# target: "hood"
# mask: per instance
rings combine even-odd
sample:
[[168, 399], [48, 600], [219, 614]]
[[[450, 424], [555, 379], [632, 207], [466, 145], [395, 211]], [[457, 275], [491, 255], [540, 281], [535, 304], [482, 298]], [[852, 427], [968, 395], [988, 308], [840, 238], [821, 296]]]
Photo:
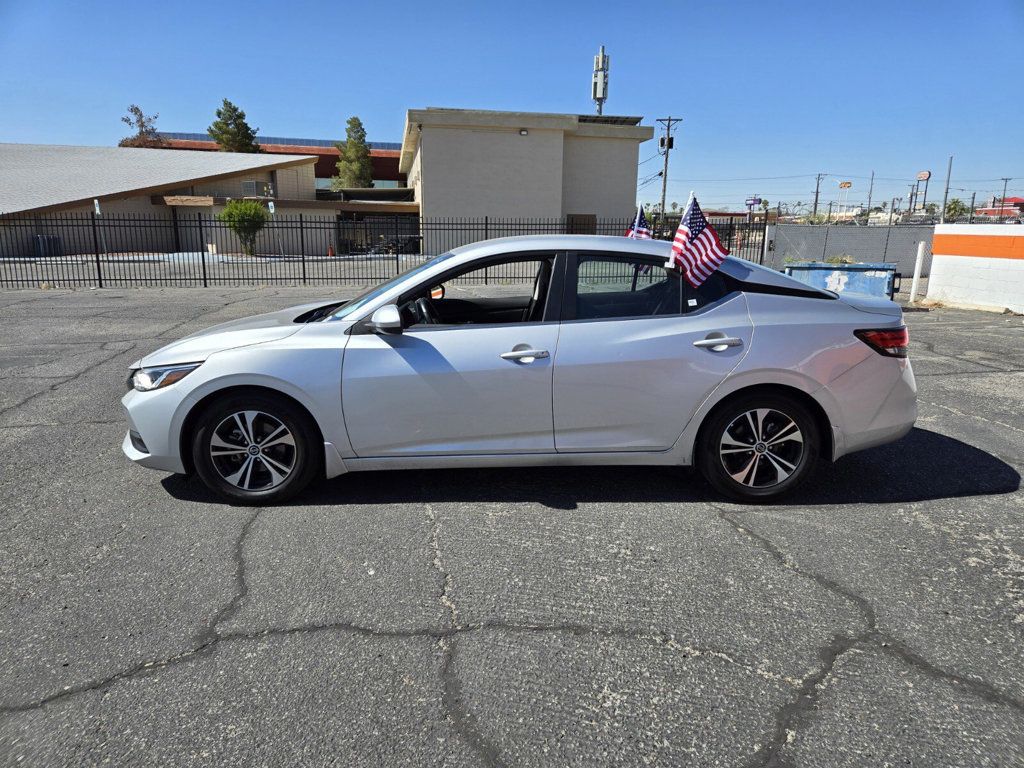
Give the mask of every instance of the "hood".
[[[253, 316], [216, 325], [185, 337], [153, 352], [132, 364], [132, 368], [205, 361], [207, 357], [219, 351], [284, 339], [302, 328], [302, 316], [330, 302], [323, 301], [293, 307], [275, 312]], [[337, 306], [337, 301], [329, 303]]]
[[864, 294], [850, 293], [843, 292], [836, 294], [839, 300], [845, 304], [863, 312], [894, 317], [902, 317], [902, 308], [896, 303], [886, 298]]

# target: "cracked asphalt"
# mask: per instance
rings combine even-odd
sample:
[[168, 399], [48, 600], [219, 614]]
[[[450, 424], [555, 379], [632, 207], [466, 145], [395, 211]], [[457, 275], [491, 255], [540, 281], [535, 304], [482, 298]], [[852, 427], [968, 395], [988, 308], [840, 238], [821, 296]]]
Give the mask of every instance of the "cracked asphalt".
[[193, 480], [139, 469], [122, 457], [120, 404], [127, 364], [154, 348], [216, 322], [333, 295], [328, 289], [200, 289], [0, 292], [0, 765], [431, 765], [1024, 766], [1024, 493], [1024, 324], [1020, 317], [943, 309], [907, 315], [920, 397], [919, 425], [899, 443], [852, 455], [827, 468], [784, 504], [754, 508], [721, 502], [690, 472], [640, 468], [481, 470], [352, 474], [318, 485], [286, 506], [259, 510], [218, 504]]

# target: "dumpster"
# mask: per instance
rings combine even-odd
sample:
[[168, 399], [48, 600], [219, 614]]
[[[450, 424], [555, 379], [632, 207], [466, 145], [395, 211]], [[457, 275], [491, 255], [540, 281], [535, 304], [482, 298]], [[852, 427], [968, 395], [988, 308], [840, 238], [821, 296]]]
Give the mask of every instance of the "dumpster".
[[821, 262], [807, 262], [786, 265], [784, 269], [785, 274], [813, 287], [826, 289], [838, 293], [853, 293], [875, 296], [882, 296], [892, 299], [899, 286], [900, 274], [896, 272], [896, 263], [870, 263], [836, 264]]

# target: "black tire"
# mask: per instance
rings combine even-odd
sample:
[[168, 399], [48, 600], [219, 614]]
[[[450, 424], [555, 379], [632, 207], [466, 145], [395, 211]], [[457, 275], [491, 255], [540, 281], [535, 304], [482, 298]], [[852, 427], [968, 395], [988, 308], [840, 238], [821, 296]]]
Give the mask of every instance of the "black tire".
[[[696, 465], [707, 481], [719, 492], [730, 499], [750, 503], [761, 503], [774, 500], [794, 490], [812, 474], [819, 455], [820, 431], [813, 415], [800, 401], [784, 395], [752, 393], [738, 398], [715, 410], [704, 425], [696, 450]], [[758, 421], [762, 431], [758, 436]]]
[[[323, 442], [318, 429], [307, 412], [286, 399], [255, 392], [230, 395], [211, 403], [197, 419], [191, 442], [192, 457], [197, 474], [211, 491], [234, 503], [260, 505], [281, 502], [301, 491], [318, 475], [322, 476]], [[244, 465], [247, 461], [249, 467], [247, 475]]]

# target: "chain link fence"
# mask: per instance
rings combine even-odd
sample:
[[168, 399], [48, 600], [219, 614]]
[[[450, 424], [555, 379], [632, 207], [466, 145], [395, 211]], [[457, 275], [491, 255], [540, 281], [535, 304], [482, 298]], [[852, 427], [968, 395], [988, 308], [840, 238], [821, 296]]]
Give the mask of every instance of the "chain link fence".
[[909, 276], [913, 274], [918, 243], [924, 241], [926, 245], [922, 276], [929, 276], [932, 255], [931, 250], [934, 229], [932, 225], [869, 226], [780, 224], [767, 227], [768, 249], [765, 265], [780, 270], [789, 262], [821, 261], [848, 256], [855, 262], [897, 263], [897, 272]]

